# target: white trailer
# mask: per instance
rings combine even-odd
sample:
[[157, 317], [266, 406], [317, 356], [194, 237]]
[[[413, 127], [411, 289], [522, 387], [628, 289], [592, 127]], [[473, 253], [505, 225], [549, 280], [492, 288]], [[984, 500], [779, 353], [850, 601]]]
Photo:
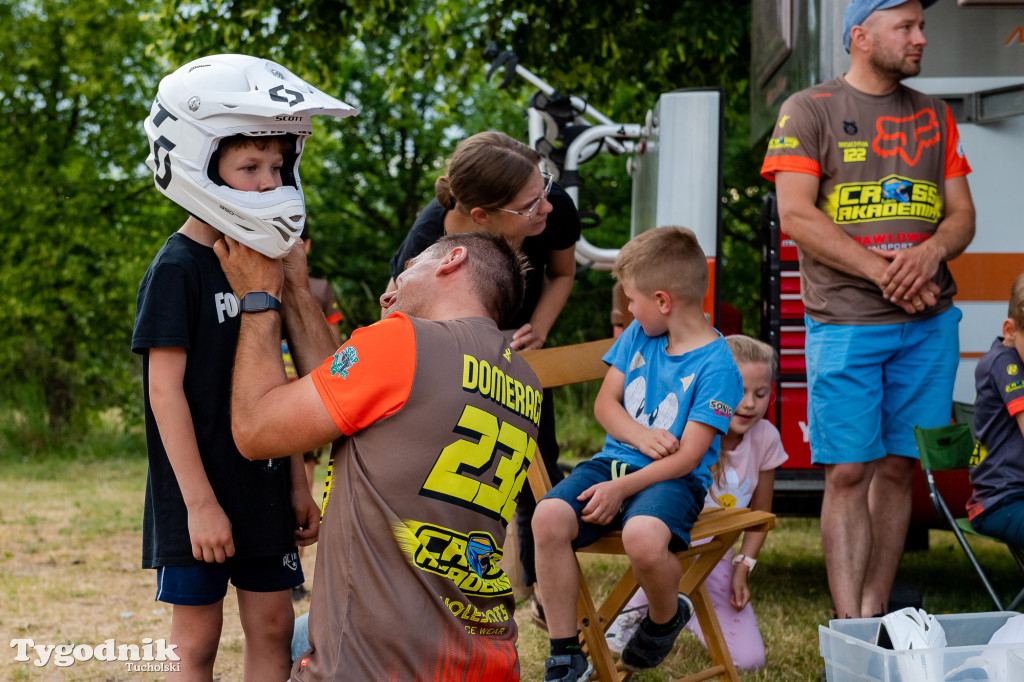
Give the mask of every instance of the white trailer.
[[[944, 98], [951, 107], [972, 172], [968, 178], [977, 212], [977, 233], [966, 253], [948, 264], [960, 289], [954, 303], [963, 311], [960, 333], [961, 356], [953, 399], [966, 404], [974, 402], [974, 367], [1001, 330], [1012, 280], [1024, 270], [1024, 226], [1018, 205], [1024, 194], [1024, 1], [941, 0], [925, 11], [927, 45], [920, 76], [904, 81], [909, 87]], [[850, 64], [841, 40], [845, 0], [759, 0], [753, 4], [752, 63], [752, 144], [769, 137], [782, 102], [792, 93], [843, 74]], [[800, 479], [799, 469], [809, 469], [809, 451], [806, 440], [806, 396], [803, 371], [803, 326], [794, 245], [785, 238], [785, 225], [768, 225], [778, 241], [767, 238], [764, 323], [766, 335], [782, 353], [783, 374], [774, 415], [784, 437], [791, 472], [780, 479], [781, 488], [817, 487], [814, 477]], [[915, 488], [915, 521], [931, 516], [920, 481]], [[965, 499], [969, 491], [965, 480], [958, 497]]]

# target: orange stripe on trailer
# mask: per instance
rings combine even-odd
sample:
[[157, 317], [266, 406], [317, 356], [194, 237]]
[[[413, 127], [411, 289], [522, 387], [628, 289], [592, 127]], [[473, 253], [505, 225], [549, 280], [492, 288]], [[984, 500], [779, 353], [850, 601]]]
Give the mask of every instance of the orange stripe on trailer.
[[702, 306], [703, 311], [708, 315], [710, 324], [715, 325], [715, 319], [714, 308], [716, 280], [715, 277], [715, 258], [707, 258], [708, 270], [708, 284]]
[[957, 284], [958, 290], [956, 301], [994, 301], [1003, 302], [1008, 301], [1012, 284], [1015, 278], [1024, 271], [1024, 256], [1020, 253], [965, 253], [947, 264]]

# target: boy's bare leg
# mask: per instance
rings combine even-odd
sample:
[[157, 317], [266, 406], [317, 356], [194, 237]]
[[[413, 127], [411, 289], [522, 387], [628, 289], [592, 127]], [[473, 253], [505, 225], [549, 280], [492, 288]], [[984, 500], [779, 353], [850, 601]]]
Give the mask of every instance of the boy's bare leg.
[[643, 588], [649, 600], [648, 615], [653, 623], [666, 624], [676, 616], [678, 608], [678, 586], [682, 573], [680, 562], [668, 548], [672, 535], [667, 525], [661, 520], [651, 516], [637, 516], [630, 519], [623, 528], [623, 544], [637, 581]]
[[864, 582], [861, 612], [862, 617], [871, 617], [888, 611], [888, 601], [905, 543], [912, 507], [911, 486], [915, 460], [897, 455], [888, 455], [877, 464], [869, 489], [869, 506], [872, 534], [872, 543]]
[[240, 618], [245, 637], [244, 656], [244, 678], [246, 682], [280, 682], [289, 678], [291, 669], [290, 650], [295, 616], [292, 605], [290, 590], [270, 592], [254, 592], [236, 588], [239, 605]]
[[538, 504], [534, 513], [532, 524], [535, 546], [535, 562], [538, 585], [542, 588], [544, 596], [543, 605], [550, 638], [555, 639], [574, 637], [577, 633], [577, 597], [579, 589], [576, 559], [571, 544], [577, 535], [578, 524], [575, 512], [569, 504], [560, 499], [545, 499]]
[[221, 633], [223, 618], [223, 599], [214, 604], [199, 606], [174, 605], [172, 611], [171, 633], [169, 643], [176, 646], [174, 651], [180, 657], [180, 664], [177, 671], [168, 672], [167, 679], [177, 682], [210, 682], [213, 678], [213, 670]]

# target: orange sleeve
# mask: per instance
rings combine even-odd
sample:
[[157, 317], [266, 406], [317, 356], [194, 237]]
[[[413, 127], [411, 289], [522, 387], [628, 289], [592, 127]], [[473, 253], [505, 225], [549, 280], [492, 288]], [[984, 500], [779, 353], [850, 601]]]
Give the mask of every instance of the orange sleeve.
[[821, 178], [820, 165], [817, 161], [803, 156], [790, 155], [788, 156], [767, 156], [764, 161], [761, 171], [761, 175], [766, 179], [774, 182], [775, 178], [775, 173], [779, 171], [787, 171], [798, 172], [812, 175]]
[[1007, 403], [1007, 408], [1010, 416], [1014, 417], [1020, 412], [1024, 411], [1024, 397], [1019, 397]]
[[399, 410], [406, 404], [410, 394], [416, 367], [416, 349], [415, 332], [411, 321], [399, 312], [382, 321], [353, 332], [351, 339], [311, 374], [314, 385], [334, 422], [344, 434], [350, 435]]
[[960, 141], [958, 128], [948, 106], [946, 106], [946, 138], [945, 161], [945, 180], [969, 174], [972, 170], [967, 161]]

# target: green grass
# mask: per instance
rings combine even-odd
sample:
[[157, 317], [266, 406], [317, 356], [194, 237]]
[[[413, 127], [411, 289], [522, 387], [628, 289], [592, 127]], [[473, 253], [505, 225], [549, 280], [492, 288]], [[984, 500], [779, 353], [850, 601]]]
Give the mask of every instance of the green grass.
[[[790, 682], [796, 680], [817, 680], [824, 666], [818, 647], [818, 625], [828, 625], [830, 602], [820, 544], [820, 527], [817, 519], [779, 518], [759, 558], [758, 570], [751, 578], [752, 600], [766, 645], [767, 668], [754, 672], [740, 672], [743, 682]], [[924, 609], [934, 613], [968, 613], [994, 610], [991, 602], [951, 533], [932, 529], [929, 533], [930, 550], [905, 553], [901, 562], [898, 579], [915, 587], [921, 593]], [[653, 682], [667, 680], [697, 671], [711, 664], [707, 653], [693, 636], [684, 631], [673, 653], [661, 668], [634, 675], [635, 682]], [[973, 544], [980, 561], [1004, 598], [1012, 597], [1024, 582], [1020, 573], [1005, 547], [991, 541], [981, 540]], [[520, 647], [524, 682], [542, 680], [543, 658], [547, 653], [547, 634], [535, 627], [528, 617], [520, 617]], [[597, 598], [603, 597], [623, 570], [623, 562], [584, 555], [584, 569]]]
[[558, 438], [560, 449], [560, 460], [573, 464], [580, 460], [587, 459], [602, 448], [606, 434], [594, 418], [593, 407], [600, 384], [599, 380], [586, 383], [557, 388], [553, 390]]
[[[29, 636], [41, 641], [100, 641], [111, 636], [129, 641], [168, 634], [169, 610], [154, 602], [152, 573], [139, 568], [141, 515], [146, 472], [145, 450], [140, 434], [115, 430], [52, 451], [26, 453], [5, 449], [0, 455], [0, 630], [10, 638]], [[818, 652], [818, 625], [827, 624], [829, 600], [817, 519], [781, 518], [769, 537], [751, 581], [754, 607], [766, 642], [768, 665], [763, 671], [740, 674], [743, 681], [817, 680], [823, 664]], [[917, 587], [927, 610], [938, 614], [991, 611], [991, 603], [950, 532], [930, 531], [930, 550], [904, 554], [898, 578]], [[685, 632], [672, 655], [661, 668], [633, 676], [636, 682], [665, 681], [707, 666], [709, 658], [697, 640]], [[519, 648], [524, 682], [541, 681], [548, 644], [546, 634], [533, 625], [525, 608], [516, 613], [520, 628]], [[981, 562], [1004, 597], [1012, 596], [1022, 584], [1021, 574], [1003, 546], [981, 540], [973, 542]], [[559, 433], [574, 434], [583, 445], [565, 450], [571, 458], [589, 457], [604, 435], [594, 432], [590, 416], [576, 418], [559, 413]], [[586, 556], [585, 569], [598, 596], [604, 594], [622, 571], [622, 559]], [[240, 633], [226, 633], [218, 660], [221, 681], [240, 679]], [[64, 670], [57, 679], [109, 679], [113, 671], [97, 663]], [[38, 679], [37, 671], [12, 662], [10, 656], [0, 658], [0, 679]], [[558, 396], [567, 407], [592, 400], [592, 396]], [[225, 622], [237, 622], [237, 616], [227, 616]]]

